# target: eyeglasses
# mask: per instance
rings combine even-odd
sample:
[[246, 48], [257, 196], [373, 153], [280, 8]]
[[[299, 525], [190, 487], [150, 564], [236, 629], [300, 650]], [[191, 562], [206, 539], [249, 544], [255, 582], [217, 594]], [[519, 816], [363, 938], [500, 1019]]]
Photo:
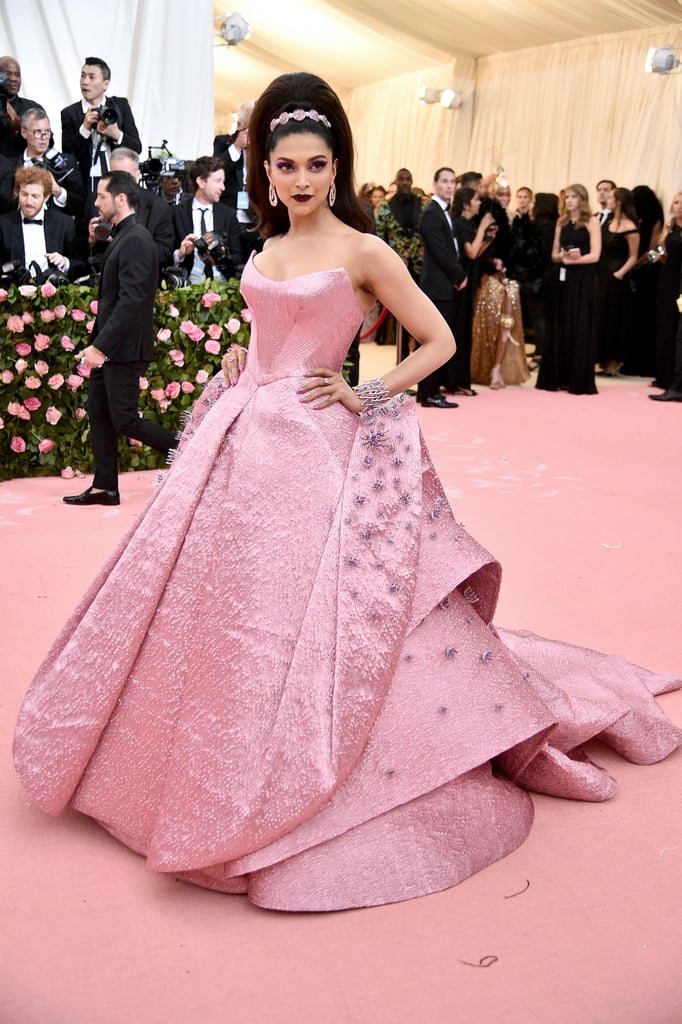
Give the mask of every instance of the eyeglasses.
[[51, 134], [51, 129], [45, 130], [32, 130], [28, 132], [33, 138], [49, 138]]

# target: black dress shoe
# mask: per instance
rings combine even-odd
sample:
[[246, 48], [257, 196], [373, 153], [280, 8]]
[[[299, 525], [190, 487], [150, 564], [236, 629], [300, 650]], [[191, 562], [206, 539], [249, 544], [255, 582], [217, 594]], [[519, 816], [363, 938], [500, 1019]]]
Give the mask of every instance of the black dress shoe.
[[669, 402], [682, 402], [682, 392], [671, 389], [669, 389], [660, 395], [648, 395], [649, 399], [656, 401]]
[[81, 506], [92, 505], [97, 504], [109, 506], [118, 506], [120, 503], [120, 496], [118, 490], [94, 490], [92, 486], [80, 494], [76, 495], [63, 497], [63, 502], [70, 505]]
[[416, 389], [406, 389], [405, 394], [410, 397], [416, 397], [418, 393]]
[[458, 403], [447, 400], [443, 395], [434, 395], [432, 396], [428, 396], [421, 400], [421, 404], [426, 407], [449, 408], [458, 408]]

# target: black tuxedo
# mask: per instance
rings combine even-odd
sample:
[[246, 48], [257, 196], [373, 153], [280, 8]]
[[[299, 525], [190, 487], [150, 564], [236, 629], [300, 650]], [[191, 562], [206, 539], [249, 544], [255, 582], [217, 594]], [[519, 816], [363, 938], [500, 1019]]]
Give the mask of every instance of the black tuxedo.
[[[90, 175], [92, 155], [91, 137], [85, 138], [79, 133], [84, 117], [81, 100], [62, 109], [61, 114], [62, 138], [62, 150], [75, 156], [80, 167], [82, 178], [89, 190], [90, 187]], [[123, 133], [121, 144], [115, 143], [112, 139], [104, 137], [112, 152], [119, 145], [140, 153], [143, 148], [130, 106], [126, 98], [120, 97], [105, 97], [104, 105], [116, 111], [118, 124]]]
[[175, 435], [154, 421], [138, 417], [139, 380], [153, 357], [154, 347], [153, 314], [159, 271], [157, 249], [149, 232], [130, 215], [117, 226], [104, 263], [99, 289], [97, 315], [90, 342], [107, 357], [107, 363], [91, 371], [88, 392], [88, 410], [91, 428], [91, 437], [96, 466], [93, 487], [117, 491], [117, 439], [119, 434], [134, 438], [161, 451], [167, 451], [175, 445]]
[[[234, 264], [236, 273], [241, 274], [245, 261], [245, 253], [240, 226], [234, 209], [221, 203], [212, 204], [213, 222], [213, 232], [224, 234]], [[175, 248], [177, 249], [184, 238], [189, 234], [195, 233], [192, 212], [193, 196], [184, 196], [180, 203], [172, 209], [175, 231]], [[190, 273], [194, 262], [194, 251], [180, 263]]]
[[[419, 283], [421, 288], [439, 310], [451, 329], [453, 330], [458, 293], [454, 289], [466, 279], [466, 273], [459, 257], [451, 225], [441, 205], [434, 199], [424, 208], [419, 224], [419, 231], [424, 243], [423, 264]], [[440, 370], [436, 370], [421, 382], [418, 387], [418, 396], [420, 400], [437, 395], [439, 390]]]
[[[149, 231], [157, 247], [160, 270], [172, 264], [175, 234], [171, 207], [156, 194], [140, 188], [135, 220]], [[99, 216], [92, 195], [88, 202], [83, 220], [81, 247], [88, 251], [88, 225], [91, 218]], [[96, 242], [89, 254], [96, 269], [101, 266], [108, 252], [110, 241]]]
[[[75, 225], [71, 218], [46, 207], [42, 214], [46, 252], [58, 252], [72, 261], [67, 276], [73, 279], [81, 273], [83, 266], [74, 258], [75, 242]], [[4, 263], [19, 259], [25, 266], [24, 238], [22, 228], [22, 216], [19, 209], [0, 216], [0, 262]], [[39, 230], [33, 227], [29, 230]]]
[[229, 147], [236, 135], [219, 135], [214, 138], [213, 149], [213, 156], [221, 159], [225, 166], [225, 190], [220, 200], [233, 209], [237, 209], [237, 194], [244, 189], [245, 160], [243, 151], [241, 151], [238, 160], [234, 162], [229, 152]]
[[[71, 154], [62, 154], [67, 165], [64, 172], [59, 174], [64, 180], [60, 183], [67, 193], [66, 205], [62, 207], [55, 204], [52, 197], [48, 200], [50, 207], [56, 210], [78, 218], [82, 213], [85, 202], [85, 191], [81, 172], [76, 158]], [[14, 158], [12, 164], [12, 176], [17, 169], [24, 166], [25, 146], [21, 153]], [[38, 160], [39, 165], [44, 166], [49, 170], [48, 164]], [[16, 199], [12, 205], [16, 208]]]
[[0, 214], [9, 212], [12, 206], [13, 192], [14, 165], [11, 159], [0, 153]]

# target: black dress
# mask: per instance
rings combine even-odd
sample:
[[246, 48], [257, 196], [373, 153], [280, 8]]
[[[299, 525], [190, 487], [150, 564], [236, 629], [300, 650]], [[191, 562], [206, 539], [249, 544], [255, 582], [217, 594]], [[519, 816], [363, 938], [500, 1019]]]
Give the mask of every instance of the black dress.
[[[536, 386], [544, 390], [566, 390], [573, 394], [597, 394], [593, 371], [596, 358], [595, 314], [596, 310], [596, 276], [594, 263], [563, 267], [559, 270], [552, 316]], [[583, 256], [591, 250], [588, 228], [569, 223], [561, 227], [560, 242], [562, 249], [579, 248]]]
[[679, 318], [676, 302], [681, 290], [682, 256], [682, 228], [674, 224], [663, 242], [668, 257], [661, 268], [657, 298], [656, 351], [656, 386], [666, 389], [670, 387], [673, 379], [675, 356], [675, 341]]
[[601, 364], [612, 362], [623, 364], [633, 348], [634, 300], [630, 275], [621, 280], [613, 275], [629, 258], [628, 236], [639, 232], [634, 228], [623, 232], [611, 231], [608, 226], [602, 233], [602, 253], [597, 267], [599, 312], [598, 317], [598, 359]]

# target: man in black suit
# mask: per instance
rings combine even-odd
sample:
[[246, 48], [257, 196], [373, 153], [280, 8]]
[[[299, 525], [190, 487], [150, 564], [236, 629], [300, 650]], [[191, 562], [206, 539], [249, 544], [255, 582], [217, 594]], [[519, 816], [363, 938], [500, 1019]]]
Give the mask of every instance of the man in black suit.
[[81, 506], [97, 504], [118, 505], [117, 443], [119, 434], [135, 439], [167, 454], [176, 444], [175, 435], [156, 422], [138, 416], [139, 381], [153, 357], [154, 343], [153, 314], [159, 267], [157, 250], [149, 232], [134, 219], [139, 190], [133, 177], [124, 171], [112, 171], [99, 180], [96, 204], [101, 219], [114, 225], [114, 235], [103, 269], [99, 289], [98, 310], [90, 345], [79, 355], [79, 363], [91, 367], [88, 394], [88, 410], [96, 468], [93, 483], [85, 492], [62, 499], [68, 504]]
[[[455, 187], [455, 175], [453, 169], [444, 167], [435, 172], [433, 188], [433, 198], [423, 211], [418, 228], [424, 243], [424, 260], [419, 282], [421, 288], [439, 310], [452, 330], [454, 322], [456, 292], [466, 286], [466, 275], [458, 257], [449, 210]], [[439, 392], [439, 371], [437, 370], [419, 383], [417, 396], [422, 405], [441, 408], [456, 408], [458, 404], [445, 399]]]
[[41, 104], [18, 95], [21, 85], [21, 69], [17, 61], [12, 56], [1, 56], [0, 61], [0, 75], [4, 80], [4, 84], [0, 85], [0, 154], [12, 159], [22, 152], [24, 147], [24, 142], [21, 135], [21, 117], [24, 111], [32, 107], [40, 107]]
[[21, 118], [21, 134], [25, 142], [25, 149], [14, 158], [14, 170], [22, 166], [39, 165], [45, 168], [51, 176], [50, 207], [63, 212], [77, 219], [82, 215], [85, 199], [84, 187], [80, 171], [75, 157], [70, 154], [60, 154], [51, 148], [52, 131], [47, 113], [41, 107], [32, 107], [25, 110]]
[[[189, 166], [188, 175], [194, 194], [183, 197], [181, 203], [173, 209], [176, 240], [175, 262], [186, 270], [191, 283], [213, 278], [224, 279], [241, 274], [245, 260], [242, 233], [234, 209], [219, 201], [225, 189], [225, 172], [223, 162], [215, 157], [201, 156]], [[204, 258], [195, 246], [196, 240], [208, 236], [212, 239], [219, 237], [224, 240], [227, 257], [216, 263]]]
[[78, 275], [83, 268], [81, 264], [74, 260], [75, 242], [75, 227], [72, 219], [50, 208], [46, 203], [51, 191], [52, 176], [44, 168], [32, 165], [17, 169], [14, 180], [18, 198], [19, 209], [0, 216], [0, 264], [18, 260], [29, 271], [36, 266], [41, 274], [53, 268], [72, 278]]
[[236, 211], [242, 234], [245, 256], [248, 257], [252, 251], [261, 251], [264, 240], [253, 230], [256, 220], [255, 211], [249, 202], [247, 174], [248, 170], [248, 134], [251, 115], [255, 104], [253, 99], [241, 104], [237, 112], [237, 129], [232, 135], [218, 135], [214, 138], [213, 155], [222, 160], [225, 167], [225, 190], [220, 200]]
[[[136, 220], [148, 230], [157, 246], [160, 270], [173, 263], [173, 251], [175, 236], [171, 209], [158, 195], [150, 191], [140, 188], [136, 212]], [[94, 269], [98, 271], [106, 258], [111, 241], [111, 236], [105, 239], [97, 238], [96, 230], [101, 223], [93, 198], [89, 205], [89, 217], [87, 227], [90, 262]], [[111, 169], [129, 172], [139, 185], [140, 175], [138, 153], [121, 146], [113, 152], [111, 158]]]
[[81, 100], [61, 110], [62, 140], [62, 150], [75, 156], [79, 164], [83, 180], [90, 192], [96, 193], [98, 179], [109, 170], [111, 153], [121, 145], [140, 153], [142, 145], [132, 112], [127, 99], [120, 97], [106, 97], [106, 91], [110, 84], [111, 72], [109, 67], [102, 59], [95, 57], [86, 57], [80, 78]]

